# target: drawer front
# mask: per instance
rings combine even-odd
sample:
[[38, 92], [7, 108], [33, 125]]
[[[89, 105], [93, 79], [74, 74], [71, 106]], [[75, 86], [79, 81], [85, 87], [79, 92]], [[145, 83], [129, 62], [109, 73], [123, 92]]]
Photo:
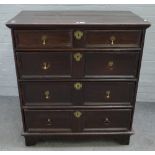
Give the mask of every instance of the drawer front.
[[107, 109], [103, 110], [99, 109], [97, 110], [87, 110], [84, 112], [83, 123], [83, 130], [88, 132], [89, 131], [122, 131], [129, 130], [130, 126], [131, 116], [131, 110], [125, 109]]
[[72, 103], [72, 92], [73, 86], [72, 82], [24, 82], [20, 84], [21, 89], [23, 93], [23, 100], [24, 104], [29, 105], [71, 105]]
[[130, 129], [130, 124], [132, 111], [128, 109], [101, 109], [85, 110], [80, 109], [76, 110], [24, 110], [26, 129], [29, 132], [56, 132], [60, 133], [61, 132], [87, 132], [106, 131], [126, 131]]
[[25, 117], [26, 128], [28, 132], [68, 132], [72, 131], [72, 120], [71, 113], [70, 111], [66, 111], [56, 110], [55, 111], [51, 110], [26, 110], [24, 111]]
[[117, 47], [119, 48], [128, 47], [132, 48], [136, 47], [140, 47], [141, 45], [141, 31], [137, 30], [87, 30], [89, 31], [85, 31], [85, 44], [84, 46], [88, 48], [104, 48], [102, 47], [109, 48]]
[[25, 52], [19, 52], [17, 53], [18, 67], [20, 77], [25, 78], [33, 78], [48, 77], [46, 78], [53, 77], [70, 77], [71, 75], [71, 57], [70, 53], [66, 52], [51, 52], [53, 53], [48, 52], [44, 53], [45, 52], [38, 52], [40, 53], [32, 52], [31, 53]]
[[108, 77], [112, 78], [123, 77], [133, 78], [135, 77], [137, 73], [138, 67], [139, 54], [134, 52], [113, 52], [105, 52], [107, 53], [96, 52], [92, 53], [90, 52], [85, 54], [85, 76], [88, 77], [94, 77], [92, 76], [98, 77], [96, 76], [103, 77]]
[[72, 36], [71, 31], [67, 30], [16, 30], [15, 33], [15, 38], [16, 48], [19, 49], [42, 49], [59, 48], [71, 48], [72, 46]]
[[41, 52], [18, 52], [17, 54], [18, 66], [19, 74], [21, 78], [43, 78], [64, 77], [69, 78], [73, 77], [78, 78], [82, 77], [89, 78], [124, 78], [135, 78], [137, 74], [139, 58], [139, 53], [137, 52], [127, 52], [123, 51], [125, 52], [77, 52], [73, 53], [69, 52], [45, 52], [47, 53]]
[[61, 82], [63, 81], [56, 82], [52, 81], [54, 82], [23, 82], [20, 84], [21, 90], [23, 94], [23, 103], [26, 105], [40, 105], [45, 106], [49, 105], [53, 106], [58, 105], [74, 105], [78, 106], [87, 105], [109, 106], [114, 105], [112, 106], [120, 105], [124, 106], [133, 104], [132, 103], [132, 102], [135, 90], [135, 83], [131, 82], [84, 82], [80, 81], [70, 82]]
[[113, 105], [131, 105], [133, 100], [133, 98], [135, 91], [135, 83], [133, 82], [86, 82], [84, 87], [85, 103], [83, 104], [88, 105], [106, 105], [104, 106]]

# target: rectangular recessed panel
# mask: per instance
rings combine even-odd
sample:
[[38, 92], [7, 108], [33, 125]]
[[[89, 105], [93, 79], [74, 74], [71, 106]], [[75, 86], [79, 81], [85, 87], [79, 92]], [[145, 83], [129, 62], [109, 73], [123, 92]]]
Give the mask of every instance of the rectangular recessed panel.
[[71, 53], [67, 52], [37, 52], [39, 53], [33, 52], [29, 53], [25, 52], [19, 52], [17, 55], [19, 73], [21, 78], [42, 78], [61, 77], [70, 77], [71, 75]]
[[32, 132], [68, 132], [72, 131], [72, 125], [71, 112], [69, 111], [65, 111], [59, 110], [55, 111], [51, 110], [26, 110], [24, 111], [26, 127], [27, 131]]
[[113, 52], [109, 51], [111, 52], [91, 52], [85, 53], [85, 76], [88, 77], [99, 77], [118, 78], [134, 78], [137, 76], [138, 66], [139, 57], [139, 53], [133, 52], [125, 52], [127, 51], [121, 52]]
[[86, 30], [85, 35], [85, 47], [90, 48], [104, 48], [102, 47], [111, 48], [120, 48], [129, 47], [131, 48], [136, 47], [140, 47], [141, 45], [141, 31], [139, 30]]
[[16, 48], [19, 49], [43, 49], [60, 48], [71, 48], [72, 46], [72, 40], [71, 31], [67, 30], [16, 30], [15, 33], [15, 38]]
[[130, 129], [131, 113], [132, 113], [131, 110], [127, 109], [123, 110], [124, 109], [104, 109], [106, 110], [100, 109], [96, 109], [98, 110], [86, 110], [84, 113], [84, 121], [83, 125], [84, 131], [118, 131], [123, 131], [128, 130]]

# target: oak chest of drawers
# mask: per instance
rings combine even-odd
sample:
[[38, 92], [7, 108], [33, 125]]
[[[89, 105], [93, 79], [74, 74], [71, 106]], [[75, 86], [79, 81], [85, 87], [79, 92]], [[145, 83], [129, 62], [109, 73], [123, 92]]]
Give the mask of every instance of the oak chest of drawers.
[[133, 134], [132, 128], [132, 124], [137, 91], [141, 61], [143, 50], [145, 32], [146, 28], [150, 26], [148, 22], [144, 20], [132, 13], [127, 11], [100, 11], [84, 11], [80, 12], [74, 11], [70, 11], [66, 12], [62, 11], [53, 12], [45, 11], [40, 12], [36, 11], [23, 11], [7, 23], [7, 27], [11, 28], [12, 34], [15, 61], [17, 74], [20, 102], [23, 121], [24, 134], [26, 145], [35, 144], [38, 140], [55, 137], [74, 137], [75, 139], [81, 137], [100, 137], [109, 136], [117, 139], [121, 144], [129, 144], [130, 135]]

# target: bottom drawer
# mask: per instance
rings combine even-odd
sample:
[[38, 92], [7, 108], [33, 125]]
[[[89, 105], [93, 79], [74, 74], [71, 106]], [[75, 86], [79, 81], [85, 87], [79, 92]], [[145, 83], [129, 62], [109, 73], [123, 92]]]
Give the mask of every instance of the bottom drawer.
[[72, 130], [72, 126], [71, 111], [54, 110], [25, 110], [25, 117], [26, 127], [27, 131], [32, 132], [70, 132]]
[[25, 110], [25, 118], [26, 128], [28, 132], [81, 132], [112, 131], [125, 131], [129, 130], [131, 118], [132, 110], [128, 109], [97, 109], [87, 110], [80, 109], [76, 110]]
[[130, 126], [131, 116], [131, 110], [127, 109], [106, 109], [102, 110], [98, 109], [100, 110], [91, 110], [85, 111], [83, 121], [84, 131], [118, 131], [116, 130], [122, 131], [129, 130]]

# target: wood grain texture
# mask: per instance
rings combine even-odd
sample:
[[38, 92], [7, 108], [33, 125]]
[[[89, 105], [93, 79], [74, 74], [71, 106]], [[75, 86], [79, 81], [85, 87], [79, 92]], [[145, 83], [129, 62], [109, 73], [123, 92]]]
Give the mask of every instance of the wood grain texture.
[[[64, 12], [22, 12], [6, 24], [12, 31], [12, 35], [17, 75], [22, 116], [23, 120], [24, 132], [27, 133], [55, 133], [59, 135], [66, 132], [71, 133], [88, 133], [88, 135], [97, 135], [101, 132], [111, 132], [111, 134], [116, 136], [118, 132], [125, 132], [121, 136], [116, 139], [123, 144], [129, 144], [130, 139], [130, 135], [126, 135], [126, 132], [131, 132], [139, 77], [146, 28], [151, 25], [147, 22], [145, 24], [140, 22], [138, 17], [130, 12], [103, 12], [97, 11], [92, 13], [90, 12], [67, 12], [63, 15]], [[91, 20], [91, 22], [87, 21], [88, 29], [82, 22], [77, 25], [73, 25], [73, 19], [81, 18], [84, 16]], [[34, 144], [36, 140], [29, 134], [27, 139], [25, 135], [25, 144], [30, 145]], [[71, 50], [67, 51], [64, 45], [66, 38]], [[102, 18], [106, 20], [98, 24], [98, 18]], [[63, 16], [63, 25], [58, 19]], [[62, 49], [62, 52], [58, 51], [53, 51], [53, 49]], [[97, 52], [98, 48], [102, 48], [102, 52]], [[130, 18], [123, 20], [124, 15]], [[33, 15], [35, 17], [37, 24], [34, 23]], [[82, 48], [82, 52], [75, 51]], [[60, 28], [55, 30], [55, 25]], [[117, 18], [120, 23], [115, 22]], [[49, 18], [56, 20], [49, 21]], [[40, 19], [40, 23], [38, 24], [38, 19]], [[64, 32], [67, 33], [64, 38]], [[90, 16], [97, 17], [95, 19]], [[14, 22], [13, 26], [10, 22]], [[69, 75], [71, 77], [63, 77]], [[38, 51], [33, 52], [33, 49]], [[71, 70], [74, 70], [73, 75]], [[97, 51], [93, 50], [94, 47]], [[27, 24], [24, 24], [25, 20]]]
[[44, 26], [59, 25], [57, 26], [66, 25], [73, 25], [71, 26], [78, 25], [96, 25], [109, 26], [107, 25], [116, 26], [121, 26], [125, 25], [132, 26], [136, 25], [144, 27], [148, 27], [150, 25], [146, 20], [146, 22], [141, 18], [129, 11], [81, 11], [50, 11], [22, 11], [22, 12], [8, 22], [7, 21], [7, 25], [8, 27], [29, 26], [40, 26], [38, 27]]
[[[142, 61], [142, 66], [141, 71], [140, 82], [138, 92], [138, 96], [137, 101], [147, 102], [149, 101], [154, 103], [155, 97], [154, 95], [155, 91], [154, 87], [155, 88], [152, 84], [154, 83], [155, 75], [149, 68], [154, 68], [155, 64], [155, 57], [153, 53], [154, 53], [155, 47], [155, 41], [154, 36], [155, 36], [153, 32], [155, 32], [155, 14], [154, 9], [155, 11], [155, 5], [131, 5], [127, 4], [129, 5], [0, 5], [0, 35], [1, 33], [0, 42], [1, 51], [0, 64], [0, 69], [1, 73], [0, 78], [0, 87], [3, 89], [0, 89], [0, 95], [5, 96], [18, 96], [16, 77], [15, 73], [15, 69], [13, 59], [12, 45], [11, 40], [10, 33], [9, 29], [5, 26], [5, 23], [11, 18], [21, 11], [24, 10], [37, 10], [35, 11], [42, 10], [42, 11], [49, 10], [78, 10], [76, 11], [86, 10], [90, 11], [95, 10], [93, 11], [99, 10], [103, 11], [104, 10], [108, 11], [111, 10], [116, 10], [120, 11], [129, 10], [140, 16], [145, 19], [146, 19], [151, 22], [151, 26], [147, 31], [145, 41], [144, 53]], [[148, 93], [149, 89], [153, 91]], [[144, 96], [142, 92], [141, 94], [141, 89], [144, 93]], [[147, 61], [148, 63], [144, 62]]]

